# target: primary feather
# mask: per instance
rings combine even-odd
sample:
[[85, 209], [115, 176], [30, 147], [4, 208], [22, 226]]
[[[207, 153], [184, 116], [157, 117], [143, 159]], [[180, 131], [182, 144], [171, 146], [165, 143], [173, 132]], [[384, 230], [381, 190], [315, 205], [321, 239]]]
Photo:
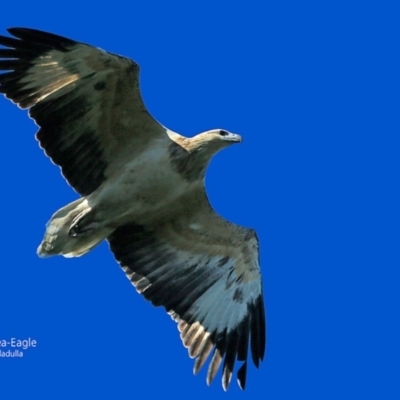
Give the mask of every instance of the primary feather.
[[259, 260], [258, 240], [254, 230], [237, 226], [217, 215], [209, 204], [204, 187], [204, 174], [213, 155], [223, 148], [240, 141], [240, 136], [218, 129], [213, 130], [188, 138], [168, 130], [151, 117], [142, 100], [139, 87], [139, 65], [132, 60], [56, 35], [26, 28], [13, 28], [8, 30], [13, 37], [0, 36], [0, 71], [0, 92], [20, 107], [29, 109], [29, 114], [40, 127], [36, 137], [47, 156], [59, 166], [65, 179], [83, 197], [57, 211], [48, 223], [44, 238], [38, 250], [40, 256], [62, 255], [70, 257], [83, 255], [107, 238], [111, 250], [137, 291], [157, 306], [163, 306], [177, 323], [184, 346], [188, 348], [190, 357], [195, 358], [194, 373], [198, 372], [212, 353], [206, 383], [212, 383], [222, 363], [222, 385], [225, 390], [229, 387], [236, 360], [242, 363], [237, 373], [239, 387], [245, 388], [248, 348], [256, 367], [263, 358], [265, 349], [265, 318]]

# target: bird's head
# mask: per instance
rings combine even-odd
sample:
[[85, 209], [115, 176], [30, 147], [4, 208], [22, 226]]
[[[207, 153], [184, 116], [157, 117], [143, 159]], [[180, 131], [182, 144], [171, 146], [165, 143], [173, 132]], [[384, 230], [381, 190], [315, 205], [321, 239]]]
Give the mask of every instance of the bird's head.
[[199, 134], [193, 138], [197, 145], [199, 150], [205, 152], [211, 157], [220, 150], [233, 144], [242, 142], [242, 138], [240, 135], [232, 133], [226, 130], [220, 129], [214, 129]]
[[203, 178], [207, 167], [213, 156], [219, 151], [232, 144], [243, 141], [240, 135], [231, 133], [225, 130], [219, 129], [215, 129], [198, 134], [191, 138], [187, 138], [171, 133], [169, 135], [174, 138], [170, 148], [170, 154], [171, 160], [179, 172], [183, 174], [187, 180], [194, 181]]

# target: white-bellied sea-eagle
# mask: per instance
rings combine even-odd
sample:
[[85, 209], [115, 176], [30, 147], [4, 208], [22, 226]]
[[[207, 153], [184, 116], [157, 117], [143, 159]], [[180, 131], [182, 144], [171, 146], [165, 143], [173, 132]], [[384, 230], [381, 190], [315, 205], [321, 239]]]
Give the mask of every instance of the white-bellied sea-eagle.
[[72, 257], [83, 255], [104, 240], [108, 241], [112, 252], [136, 290], [156, 306], [163, 306], [177, 323], [184, 346], [188, 348], [190, 357], [195, 358], [194, 373], [198, 372], [211, 354], [206, 383], [211, 384], [222, 362], [222, 384], [225, 390], [229, 387], [236, 359], [241, 363], [236, 375], [241, 388], [245, 388], [248, 351], [257, 367], [264, 356], [266, 332], [257, 236], [254, 230], [235, 225], [220, 217], [211, 207], [204, 188], [204, 175], [211, 159], [219, 150], [241, 141], [241, 136], [216, 128], [189, 139], [167, 129], [151, 117], [142, 100], [139, 87], [139, 66], [134, 61], [57, 35], [27, 28], [10, 28], [8, 32], [14, 37], [0, 36], [0, 92], [21, 108], [26, 109], [39, 127], [36, 138], [47, 156], [61, 168], [62, 175], [81, 197], [57, 211], [48, 222], [44, 238], [38, 249], [39, 256], [62, 255]]

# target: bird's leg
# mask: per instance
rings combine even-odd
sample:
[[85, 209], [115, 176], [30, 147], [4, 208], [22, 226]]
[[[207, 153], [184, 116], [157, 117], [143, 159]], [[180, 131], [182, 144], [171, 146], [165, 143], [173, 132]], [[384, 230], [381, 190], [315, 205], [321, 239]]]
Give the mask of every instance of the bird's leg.
[[71, 226], [69, 230], [69, 236], [74, 237], [74, 238], [80, 236], [89, 234], [93, 231], [99, 227], [99, 223], [94, 221], [93, 218], [94, 214], [90, 208], [77, 215], [73, 220]]

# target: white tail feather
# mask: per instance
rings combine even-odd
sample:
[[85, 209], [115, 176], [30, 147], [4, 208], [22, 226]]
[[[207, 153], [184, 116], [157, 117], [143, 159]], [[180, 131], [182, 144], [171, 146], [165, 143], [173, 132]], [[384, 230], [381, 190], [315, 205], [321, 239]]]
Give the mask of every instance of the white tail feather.
[[112, 232], [112, 229], [104, 228], [76, 237], [71, 237], [69, 234], [74, 218], [84, 211], [88, 210], [89, 206], [85, 198], [81, 198], [69, 204], [57, 211], [46, 225], [46, 231], [43, 239], [37, 250], [37, 254], [41, 257], [47, 257], [60, 254], [66, 257], [78, 257], [85, 254], [96, 246]]

